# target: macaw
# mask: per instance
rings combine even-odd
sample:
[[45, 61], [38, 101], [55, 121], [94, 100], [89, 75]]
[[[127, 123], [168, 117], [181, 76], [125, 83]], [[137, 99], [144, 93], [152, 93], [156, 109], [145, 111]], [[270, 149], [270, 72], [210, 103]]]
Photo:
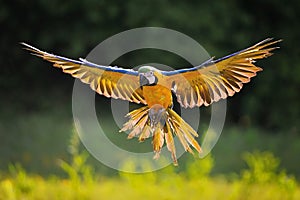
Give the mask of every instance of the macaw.
[[52, 63], [54, 67], [60, 68], [65, 73], [69, 74], [85, 83], [90, 85], [91, 89], [106, 97], [125, 100], [139, 104], [145, 104], [140, 108], [134, 110], [127, 114], [129, 121], [125, 123], [120, 132], [129, 131], [128, 138], [138, 137], [138, 141], [143, 141], [152, 135], [152, 141], [154, 153], [154, 158], [158, 158], [165, 140], [167, 148], [170, 152], [174, 165], [178, 165], [173, 135], [176, 135], [187, 152], [193, 153], [191, 146], [199, 153], [203, 150], [195, 139], [199, 134], [172, 109], [175, 101], [185, 108], [190, 108], [203, 106], [208, 106], [213, 103], [233, 95], [241, 90], [244, 84], [249, 82], [252, 77], [258, 72], [263, 70], [254, 64], [256, 60], [265, 58], [272, 55], [272, 50], [277, 49], [273, 45], [281, 41], [268, 38], [250, 47], [218, 59], [212, 58], [201, 64], [194, 67], [170, 71], [165, 71], [159, 70], [151, 66], [141, 66], [138, 71], [117, 67], [99, 65], [84, 59], [75, 60], [45, 52], [25, 43], [21, 43], [26, 50], [39, 57]]

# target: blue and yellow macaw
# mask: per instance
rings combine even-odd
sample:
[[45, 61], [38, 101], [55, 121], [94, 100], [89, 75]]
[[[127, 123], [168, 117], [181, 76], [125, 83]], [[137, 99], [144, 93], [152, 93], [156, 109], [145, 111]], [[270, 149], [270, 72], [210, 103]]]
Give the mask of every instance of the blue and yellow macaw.
[[175, 100], [184, 108], [192, 108], [196, 106], [207, 106], [222, 99], [232, 96], [241, 90], [244, 83], [248, 83], [253, 76], [262, 69], [254, 65], [255, 61], [272, 55], [271, 51], [277, 48], [271, 46], [281, 41], [268, 38], [250, 47], [219, 59], [214, 60], [213, 58], [195, 67], [170, 71], [162, 71], [150, 66], [141, 66], [138, 71], [116, 67], [98, 65], [83, 59], [75, 60], [59, 56], [42, 51], [25, 43], [22, 43], [31, 53], [53, 63], [53, 66], [62, 69], [64, 73], [67, 73], [87, 84], [95, 91], [99, 94], [111, 98], [120, 99], [139, 104], [146, 105], [128, 113], [129, 120], [120, 131], [131, 131], [127, 138], [132, 138], [138, 136], [139, 141], [143, 141], [152, 136], [153, 149], [155, 154], [154, 158], [158, 158], [161, 149], [165, 140], [167, 148], [171, 153], [175, 165], [177, 165], [176, 155], [173, 135], [177, 135], [185, 150], [192, 153], [191, 145], [197, 152], [201, 153], [201, 147], [195, 139], [198, 135], [196, 131], [179, 116], [172, 108]]

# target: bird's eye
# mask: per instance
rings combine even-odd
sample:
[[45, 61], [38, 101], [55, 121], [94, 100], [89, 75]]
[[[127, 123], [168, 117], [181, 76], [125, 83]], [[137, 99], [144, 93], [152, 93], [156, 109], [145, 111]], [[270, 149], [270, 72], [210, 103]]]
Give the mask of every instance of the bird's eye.
[[153, 75], [153, 71], [149, 71], [149, 75]]

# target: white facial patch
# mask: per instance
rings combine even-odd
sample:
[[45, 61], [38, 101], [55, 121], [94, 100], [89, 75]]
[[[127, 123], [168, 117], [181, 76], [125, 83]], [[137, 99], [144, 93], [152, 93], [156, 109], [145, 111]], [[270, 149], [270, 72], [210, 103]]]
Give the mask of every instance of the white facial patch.
[[149, 83], [150, 84], [154, 84], [155, 82], [155, 76], [153, 75], [149, 77], [145, 77], [148, 79]]
[[148, 71], [150, 72], [147, 72], [144, 74], [145, 76], [149, 82], [149, 84], [154, 84], [156, 79], [155, 78], [153, 71]]

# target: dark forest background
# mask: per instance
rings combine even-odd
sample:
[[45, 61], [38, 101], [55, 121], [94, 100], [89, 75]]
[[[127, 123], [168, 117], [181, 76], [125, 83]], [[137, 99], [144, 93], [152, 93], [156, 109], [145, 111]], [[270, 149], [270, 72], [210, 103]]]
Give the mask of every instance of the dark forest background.
[[[19, 42], [26, 42], [46, 51], [72, 58], [84, 57], [98, 44], [110, 36], [129, 29], [148, 26], [169, 28], [184, 33], [199, 42], [212, 56], [221, 57], [233, 52], [247, 47], [259, 41], [269, 37], [283, 40], [273, 56], [256, 64], [265, 70], [246, 84], [242, 91], [227, 101], [228, 108], [225, 130], [213, 152], [218, 167], [214, 171], [221, 172], [231, 172], [241, 167], [239, 151], [253, 149], [260, 149], [272, 151], [280, 157], [285, 168], [294, 173], [300, 175], [300, 161], [298, 156], [300, 149], [300, 47], [300, 30], [299, 26], [300, 14], [300, 1], [292, 0], [288, 1], [276, 0], [257, 1], [259, 0], [199, 1], [194, 0], [175, 2], [165, 0], [141, 1], [137, 0], [119, 1], [78, 0], [68, 1], [48, 0], [30, 1], [19, 0], [7, 1], [1, 0], [0, 5], [0, 90], [0, 170], [6, 170], [9, 163], [19, 162], [28, 170], [46, 174], [56, 172], [56, 159], [61, 158], [68, 159], [67, 144], [73, 129], [72, 108], [72, 96], [73, 78], [23, 50]], [[112, 64], [124, 66], [136, 66], [142, 63], [160, 63], [177, 68], [187, 67], [188, 63], [171, 53], [154, 50], [140, 50], [125, 54]], [[105, 98], [96, 96], [98, 110], [108, 105], [109, 101]], [[124, 137], [116, 134], [118, 127], [111, 131], [120, 142], [127, 142]], [[101, 165], [102, 173], [109, 173], [108, 169]]]

